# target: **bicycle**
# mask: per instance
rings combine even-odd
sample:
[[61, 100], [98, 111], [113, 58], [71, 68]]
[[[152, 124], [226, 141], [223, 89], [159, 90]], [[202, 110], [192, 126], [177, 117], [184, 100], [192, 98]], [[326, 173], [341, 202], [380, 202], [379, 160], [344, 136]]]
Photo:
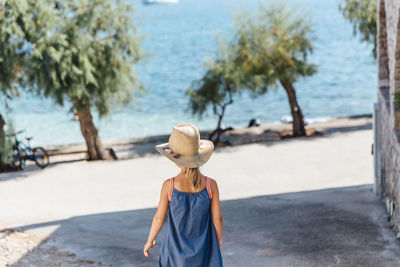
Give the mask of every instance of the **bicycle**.
[[18, 140], [17, 135], [22, 133], [26, 130], [21, 130], [13, 134], [7, 135], [15, 137], [15, 141], [12, 148], [13, 150], [12, 157], [13, 155], [13, 166], [17, 169], [22, 170], [25, 165], [25, 160], [30, 160], [35, 162], [37, 166], [43, 169], [49, 165], [49, 156], [47, 152], [44, 148], [40, 147], [31, 148], [30, 141], [34, 137], [24, 137], [29, 142], [26, 146], [22, 141]]

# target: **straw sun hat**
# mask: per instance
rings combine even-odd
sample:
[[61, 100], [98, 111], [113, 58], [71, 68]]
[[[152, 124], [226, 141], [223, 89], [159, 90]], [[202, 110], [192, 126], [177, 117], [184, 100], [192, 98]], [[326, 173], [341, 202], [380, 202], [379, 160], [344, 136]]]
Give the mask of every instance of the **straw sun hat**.
[[187, 123], [174, 126], [171, 134], [168, 143], [160, 144], [155, 146], [156, 150], [169, 159], [179, 165], [184, 167], [193, 168], [199, 167], [205, 164], [210, 158], [214, 148], [213, 142], [204, 139], [200, 139], [200, 135], [198, 130], [193, 124]]

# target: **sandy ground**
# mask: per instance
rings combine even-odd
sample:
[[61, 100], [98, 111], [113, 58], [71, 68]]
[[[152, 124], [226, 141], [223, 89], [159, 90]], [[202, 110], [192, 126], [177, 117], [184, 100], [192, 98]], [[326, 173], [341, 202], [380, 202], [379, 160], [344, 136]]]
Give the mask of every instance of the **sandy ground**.
[[[44, 171], [32, 166], [23, 172], [0, 174], [0, 229], [16, 229], [17, 231], [4, 231], [0, 237], [0, 250], [15, 252], [0, 256], [0, 263], [13, 264], [17, 266], [28, 266], [33, 263], [53, 262], [53, 266], [89, 266], [115, 263], [121, 260], [116, 266], [154, 266], [156, 258], [146, 262], [141, 256], [141, 247], [156, 207], [162, 181], [179, 173], [177, 167], [166, 159], [158, 155], [149, 155], [143, 158], [117, 161], [95, 162], [77, 161], [65, 159], [49, 166]], [[217, 180], [220, 188], [221, 199], [226, 208], [226, 224], [232, 226], [227, 231], [235, 232], [234, 206], [253, 207], [255, 214], [259, 213], [257, 208], [267, 195], [305, 191], [323, 192], [315, 190], [372, 184], [372, 158], [371, 154], [372, 130], [359, 130], [348, 132], [336, 132], [320, 137], [293, 139], [273, 143], [253, 144], [234, 147], [221, 148], [215, 151], [209, 162], [202, 169], [203, 173]], [[373, 203], [375, 211], [369, 216], [384, 216], [383, 208], [371, 190], [371, 186], [363, 186], [348, 194], [356, 198], [353, 204], [358, 205], [367, 199]], [[227, 239], [224, 262], [235, 262], [235, 257], [229, 259], [240, 248], [230, 244], [234, 239]], [[114, 249], [123, 243], [131, 241], [123, 238], [124, 234], [136, 239], [134, 243], [134, 252]], [[268, 246], [256, 252], [263, 257], [270, 257], [276, 254], [276, 248]], [[112, 240], [106, 234], [108, 245], [100, 237], [102, 231], [123, 235], [120, 239]], [[307, 194], [300, 193], [298, 201], [294, 196], [293, 204], [303, 202], [302, 208], [307, 211]], [[90, 233], [94, 229], [98, 230], [97, 234], [86, 236], [85, 241], [71, 242], [71, 236], [76, 236], [76, 240], [85, 233]], [[26, 248], [16, 252], [13, 243], [23, 242], [24, 238], [30, 241], [24, 243]], [[314, 266], [302, 257], [291, 259], [303, 266]], [[277, 266], [290, 266], [289, 261], [275, 257]], [[378, 220], [369, 218], [381, 237], [381, 227]], [[390, 242], [383, 238], [379, 249], [385, 252]], [[284, 206], [286, 197], [282, 197], [282, 216], [289, 217]], [[247, 217], [242, 218], [242, 222], [250, 227], [253, 222]], [[257, 196], [262, 197], [254, 202], [246, 202], [246, 199]], [[324, 200], [322, 193], [318, 193], [320, 198], [317, 202], [322, 203], [333, 200]], [[395, 262], [391, 257], [385, 258], [390, 266]], [[335, 206], [344, 205], [339, 200], [346, 197], [338, 195], [339, 199]], [[110, 251], [100, 249], [110, 245]], [[249, 244], [243, 244], [241, 248], [249, 248]], [[107, 230], [103, 231], [103, 225], [108, 225]], [[362, 205], [353, 210], [362, 210]], [[353, 209], [350, 202], [348, 210]], [[127, 264], [130, 260], [136, 263]], [[30, 239], [25, 236], [33, 235]], [[340, 210], [336, 213], [340, 216]], [[93, 242], [88, 241], [91, 237]]]

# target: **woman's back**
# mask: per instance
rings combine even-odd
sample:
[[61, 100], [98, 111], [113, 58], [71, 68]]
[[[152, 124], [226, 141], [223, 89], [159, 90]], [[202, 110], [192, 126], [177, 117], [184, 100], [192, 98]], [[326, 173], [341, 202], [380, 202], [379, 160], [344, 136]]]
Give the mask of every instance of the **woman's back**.
[[[159, 266], [165, 267], [170, 266], [178, 267], [182, 266], [222, 266], [222, 258], [210, 210], [210, 205], [212, 197], [212, 193], [210, 185], [211, 179], [206, 177], [205, 185], [203, 189], [195, 193], [184, 192], [175, 188], [174, 183], [174, 178], [170, 178], [170, 201], [164, 226], [165, 228], [163, 240], [161, 246], [159, 261]], [[185, 188], [184, 183], [180, 184], [178, 179], [177, 184], [179, 188]]]
[[[205, 189], [207, 185], [207, 181], [205, 176], [203, 175], [201, 175], [201, 182], [199, 186], [199, 189], [193, 189], [193, 188], [190, 183], [190, 182], [187, 178], [182, 175], [179, 175], [173, 178], [173, 188], [177, 190], [178, 191], [186, 193], [195, 193], [200, 192]], [[170, 186], [170, 190], [172, 188], [171, 184]], [[169, 180], [170, 182], [172, 181], [170, 180]]]

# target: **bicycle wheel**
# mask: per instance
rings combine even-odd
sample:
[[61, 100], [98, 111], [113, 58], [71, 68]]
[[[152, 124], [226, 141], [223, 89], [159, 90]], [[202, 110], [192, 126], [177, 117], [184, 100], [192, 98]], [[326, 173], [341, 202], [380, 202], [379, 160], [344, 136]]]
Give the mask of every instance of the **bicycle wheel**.
[[37, 147], [33, 149], [33, 155], [36, 165], [43, 169], [49, 165], [49, 157], [47, 151], [41, 147]]

